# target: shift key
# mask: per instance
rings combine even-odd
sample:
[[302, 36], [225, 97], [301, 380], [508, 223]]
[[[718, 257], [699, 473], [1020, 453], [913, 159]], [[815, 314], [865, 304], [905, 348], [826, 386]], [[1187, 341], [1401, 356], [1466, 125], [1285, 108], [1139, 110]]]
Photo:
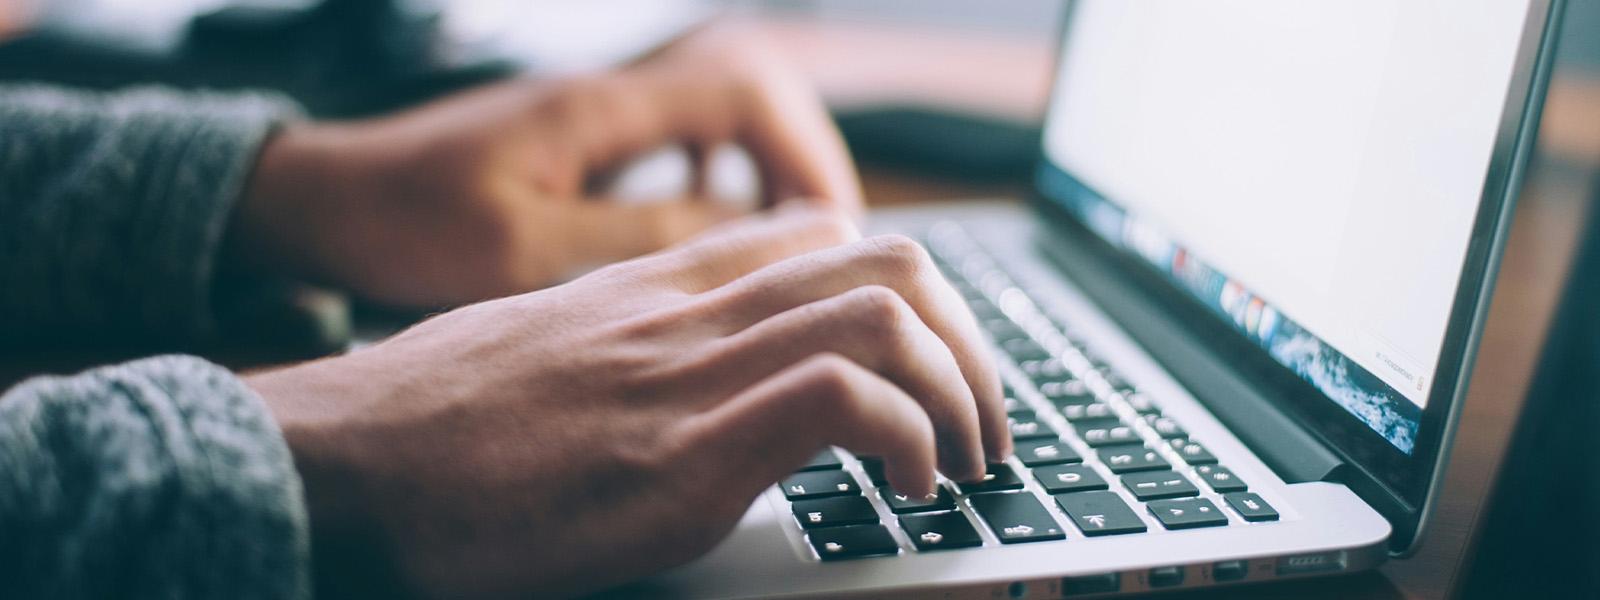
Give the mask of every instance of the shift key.
[[1055, 498], [1058, 504], [1087, 536], [1111, 535], [1144, 532], [1147, 528], [1143, 521], [1116, 493], [1108, 491], [1092, 491], [1057, 495]]
[[1065, 535], [1061, 527], [1033, 494], [1025, 492], [993, 492], [973, 495], [969, 497], [972, 506], [987, 524], [1002, 543], [1009, 544], [1063, 539]]

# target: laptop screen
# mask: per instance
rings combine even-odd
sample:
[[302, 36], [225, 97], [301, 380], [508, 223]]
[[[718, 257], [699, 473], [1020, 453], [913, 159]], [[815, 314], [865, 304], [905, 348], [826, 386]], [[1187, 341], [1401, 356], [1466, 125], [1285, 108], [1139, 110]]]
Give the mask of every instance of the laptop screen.
[[1406, 455], [1413, 452], [1424, 408], [1437, 399], [1430, 397], [1513, 76], [1529, 6], [1525, 0], [1395, 2], [1391, 0], [1212, 0], [1078, 1], [1068, 27], [1044, 135], [1045, 163], [1039, 187], [1101, 236], [1146, 260], [1271, 356]]

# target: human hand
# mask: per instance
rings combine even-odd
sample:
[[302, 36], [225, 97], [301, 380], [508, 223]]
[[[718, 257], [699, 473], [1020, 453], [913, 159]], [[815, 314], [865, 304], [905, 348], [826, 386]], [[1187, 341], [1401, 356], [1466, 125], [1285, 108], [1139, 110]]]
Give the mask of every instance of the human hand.
[[[747, 148], [760, 172], [766, 203], [801, 197], [847, 212], [860, 211], [860, 189], [848, 153], [819, 99], [793, 70], [750, 36], [715, 28], [688, 36], [625, 68], [597, 75], [552, 82], [513, 80], [464, 92], [398, 115], [360, 122], [292, 124], [267, 143], [229, 233], [230, 245], [245, 263], [343, 287], [378, 303], [419, 308], [447, 306], [535, 289], [586, 268], [655, 251], [741, 213], [740, 209], [704, 198], [707, 158], [720, 144], [735, 143]], [[625, 203], [605, 199], [592, 185], [641, 154], [668, 145], [683, 145], [697, 161], [693, 182], [681, 202]]]
[[970, 313], [918, 244], [898, 235], [859, 240], [846, 219], [814, 215], [762, 219], [714, 231], [680, 247], [606, 268], [559, 287], [462, 308], [434, 318], [366, 350], [246, 378], [275, 411], [302, 475], [318, 541], [387, 558], [410, 590], [427, 595], [474, 596], [581, 593], [629, 580], [701, 555], [728, 533], [759, 493], [829, 444], [886, 458], [888, 480], [898, 491], [932, 492], [935, 468], [958, 481], [981, 478], [985, 461], [1000, 461], [1011, 452], [998, 375]]

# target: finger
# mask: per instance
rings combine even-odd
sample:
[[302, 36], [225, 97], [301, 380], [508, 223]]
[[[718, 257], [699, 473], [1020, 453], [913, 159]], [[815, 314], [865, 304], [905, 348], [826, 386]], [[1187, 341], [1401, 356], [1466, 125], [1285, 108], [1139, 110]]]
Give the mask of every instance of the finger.
[[810, 356], [826, 353], [838, 354], [892, 381], [920, 403], [932, 423], [936, 434], [940, 470], [954, 479], [966, 481], [980, 478], [984, 472], [984, 454], [980, 439], [980, 423], [973, 395], [947, 345], [933, 333], [897, 293], [883, 286], [866, 286], [776, 315], [719, 342], [701, 361], [707, 365], [703, 379], [741, 388]]
[[766, 200], [769, 204], [791, 199], [790, 193], [827, 202], [831, 206], [857, 217], [861, 215], [863, 202], [860, 182], [842, 136], [816, 93], [796, 77], [764, 77], [750, 84], [753, 88], [742, 105], [747, 117], [739, 124], [738, 139], [751, 153], [763, 174], [763, 189], [769, 194]]
[[698, 455], [716, 463], [715, 472], [741, 477], [735, 489], [750, 497], [791, 472], [822, 449], [834, 444], [859, 453], [885, 457], [888, 482], [905, 493], [926, 494], [935, 491], [933, 426], [920, 406], [893, 384], [839, 355], [821, 354], [802, 361], [750, 387], [726, 402], [685, 422], [686, 446], [703, 450]]
[[664, 255], [667, 265], [681, 278], [679, 284], [687, 291], [697, 293], [718, 287], [770, 264], [809, 252], [853, 241], [861, 237], [852, 222], [835, 213], [791, 205], [749, 217], [709, 232]]
[[[656, 144], [670, 139], [693, 140], [702, 143], [736, 141], [750, 151], [763, 178], [763, 190], [772, 194], [786, 192], [817, 201], [858, 218], [862, 211], [861, 185], [843, 139], [817, 93], [793, 70], [769, 52], [748, 49], [761, 57], [727, 65], [705, 67], [713, 73], [700, 77], [685, 77], [680, 65], [646, 65], [619, 73], [617, 77], [638, 94], [629, 104], [630, 124], [633, 137]], [[768, 195], [767, 204], [776, 204], [790, 197]]]
[[1007, 428], [997, 368], [981, 337], [977, 323], [960, 295], [949, 285], [920, 244], [905, 237], [890, 234], [790, 258], [755, 271], [712, 292], [712, 300], [726, 307], [716, 313], [729, 331], [738, 331], [779, 313], [864, 286], [881, 285], [896, 291], [951, 351], [976, 400], [985, 452], [992, 463], [1006, 458], [1013, 448]]

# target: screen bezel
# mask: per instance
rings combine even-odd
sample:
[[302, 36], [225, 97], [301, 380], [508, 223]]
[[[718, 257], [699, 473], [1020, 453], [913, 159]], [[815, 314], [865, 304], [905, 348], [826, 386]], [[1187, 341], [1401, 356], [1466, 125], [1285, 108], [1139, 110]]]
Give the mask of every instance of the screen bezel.
[[[1045, 196], [1041, 186], [1034, 186], [1033, 205], [1054, 225], [1069, 225], [1061, 233], [1091, 237], [1118, 270], [1131, 274], [1130, 280], [1202, 339], [1228, 339], [1235, 362], [1232, 366], [1275, 401], [1276, 406], [1351, 466], [1339, 478], [1386, 516], [1395, 527], [1390, 550], [1401, 555], [1411, 552], [1432, 509], [1467, 386], [1516, 197], [1538, 125], [1563, 0], [1530, 0], [1504, 105], [1441, 350], [1427, 406], [1423, 409], [1412, 455], [1405, 454], [1314, 387], [1280, 364], [1145, 260], [1095, 234], [1057, 200]], [[1053, 98], [1064, 76], [1059, 69], [1079, 0], [1068, 2], [1061, 25], [1050, 90]], [[1052, 164], [1041, 137], [1038, 176], [1056, 170], [1071, 177], [1071, 173]], [[1053, 103], [1044, 112], [1048, 125]]]

